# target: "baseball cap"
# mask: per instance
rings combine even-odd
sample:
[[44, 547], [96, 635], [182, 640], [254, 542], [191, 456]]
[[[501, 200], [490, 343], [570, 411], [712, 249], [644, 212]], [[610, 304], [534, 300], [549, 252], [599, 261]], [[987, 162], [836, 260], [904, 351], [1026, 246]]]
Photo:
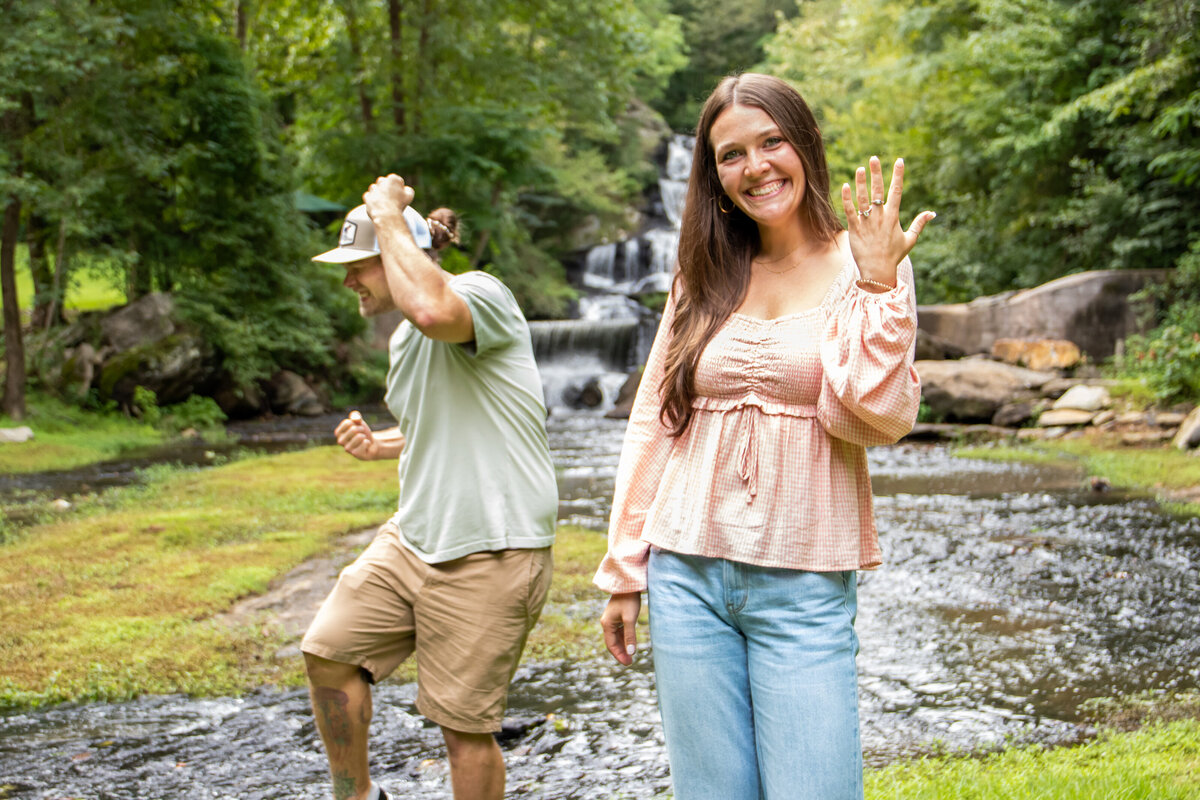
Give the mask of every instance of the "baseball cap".
[[[367, 212], [365, 205], [360, 205], [352, 209], [346, 216], [339, 235], [338, 247], [313, 257], [313, 261], [326, 263], [343, 264], [369, 258], [380, 253], [374, 224]], [[426, 221], [421, 214], [408, 205], [403, 213], [411, 233], [417, 245], [423, 249], [430, 249], [432, 245], [432, 238]]]

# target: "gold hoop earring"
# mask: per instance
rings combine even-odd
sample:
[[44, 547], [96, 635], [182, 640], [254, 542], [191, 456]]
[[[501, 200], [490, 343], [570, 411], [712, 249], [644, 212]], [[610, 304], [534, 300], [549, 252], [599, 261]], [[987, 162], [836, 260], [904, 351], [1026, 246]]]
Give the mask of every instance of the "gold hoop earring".
[[[731, 199], [726, 195], [721, 195], [717, 201], [718, 208], [721, 213], [728, 214], [732, 212], [734, 208], [734, 205]], [[729, 202], [729, 208], [726, 208], [722, 202], [728, 200]]]

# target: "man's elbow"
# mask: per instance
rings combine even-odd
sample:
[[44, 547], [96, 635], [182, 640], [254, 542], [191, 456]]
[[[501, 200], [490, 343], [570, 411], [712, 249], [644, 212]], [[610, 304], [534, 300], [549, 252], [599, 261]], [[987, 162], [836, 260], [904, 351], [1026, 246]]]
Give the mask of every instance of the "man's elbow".
[[427, 337], [437, 340], [455, 343], [467, 342], [473, 339], [473, 327], [470, 315], [458, 313], [457, 309], [421, 306], [410, 310], [406, 315], [417, 330]]

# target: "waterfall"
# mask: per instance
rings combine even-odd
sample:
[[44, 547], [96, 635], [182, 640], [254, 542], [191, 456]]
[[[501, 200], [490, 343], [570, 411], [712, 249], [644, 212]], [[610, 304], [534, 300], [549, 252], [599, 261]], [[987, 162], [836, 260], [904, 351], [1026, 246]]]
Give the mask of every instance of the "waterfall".
[[658, 203], [653, 203], [646, 227], [637, 235], [623, 241], [599, 243], [586, 251], [577, 283], [582, 290], [576, 319], [530, 323], [530, 329], [549, 408], [610, 405], [629, 372], [644, 363], [657, 325], [657, 317], [635, 299], [641, 296], [668, 292], [677, 256], [680, 223], [691, 165], [692, 137], [676, 135], [668, 140], [658, 186]]

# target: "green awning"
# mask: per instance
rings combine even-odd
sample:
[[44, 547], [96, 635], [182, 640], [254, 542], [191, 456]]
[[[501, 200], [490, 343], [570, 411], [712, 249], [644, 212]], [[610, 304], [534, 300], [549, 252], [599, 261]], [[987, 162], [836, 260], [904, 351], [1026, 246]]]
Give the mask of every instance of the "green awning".
[[297, 189], [294, 193], [294, 204], [296, 209], [305, 213], [314, 213], [331, 212], [342, 213], [347, 211], [347, 207]]

